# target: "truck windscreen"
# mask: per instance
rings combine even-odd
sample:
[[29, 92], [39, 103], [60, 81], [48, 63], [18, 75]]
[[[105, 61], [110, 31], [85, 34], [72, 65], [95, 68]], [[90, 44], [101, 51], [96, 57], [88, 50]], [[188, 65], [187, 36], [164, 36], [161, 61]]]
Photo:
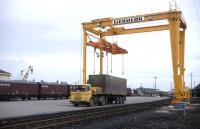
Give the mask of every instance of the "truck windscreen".
[[87, 86], [79, 85], [75, 85], [77, 86], [72, 86], [71, 89], [71, 91], [76, 92], [86, 92], [88, 88]]

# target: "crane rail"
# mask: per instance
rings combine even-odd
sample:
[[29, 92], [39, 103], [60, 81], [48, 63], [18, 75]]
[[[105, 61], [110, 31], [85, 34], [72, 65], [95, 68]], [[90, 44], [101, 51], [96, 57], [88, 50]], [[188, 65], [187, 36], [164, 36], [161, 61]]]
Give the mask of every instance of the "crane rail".
[[28, 129], [39, 129], [56, 128], [71, 127], [76, 126], [82, 123], [90, 123], [91, 121], [114, 117], [115, 116], [121, 116], [126, 115], [131, 113], [140, 112], [146, 110], [150, 110], [152, 109], [170, 104], [171, 99], [164, 99], [166, 100], [162, 100], [150, 102], [131, 104], [127, 104], [117, 105], [102, 107], [92, 108], [83, 110], [63, 112], [51, 114], [40, 115], [30, 116], [18, 118], [4, 119], [0, 120], [0, 129]]

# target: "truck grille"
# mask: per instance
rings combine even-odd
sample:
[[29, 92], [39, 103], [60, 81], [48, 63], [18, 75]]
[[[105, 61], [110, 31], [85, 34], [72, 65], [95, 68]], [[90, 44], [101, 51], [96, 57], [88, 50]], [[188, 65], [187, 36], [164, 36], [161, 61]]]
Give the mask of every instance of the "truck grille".
[[77, 96], [74, 98], [76, 101], [81, 100], [81, 97], [79, 96]]

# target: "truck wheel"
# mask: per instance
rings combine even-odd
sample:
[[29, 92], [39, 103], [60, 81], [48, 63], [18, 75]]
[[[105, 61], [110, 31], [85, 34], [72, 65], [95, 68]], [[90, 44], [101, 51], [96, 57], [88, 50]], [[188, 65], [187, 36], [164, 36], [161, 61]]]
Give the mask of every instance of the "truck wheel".
[[107, 98], [108, 105], [109, 104], [113, 104], [113, 98]]
[[95, 100], [91, 99], [88, 105], [89, 106], [91, 107], [94, 106], [94, 101]]
[[76, 107], [80, 106], [78, 104], [74, 104], [75, 108]]

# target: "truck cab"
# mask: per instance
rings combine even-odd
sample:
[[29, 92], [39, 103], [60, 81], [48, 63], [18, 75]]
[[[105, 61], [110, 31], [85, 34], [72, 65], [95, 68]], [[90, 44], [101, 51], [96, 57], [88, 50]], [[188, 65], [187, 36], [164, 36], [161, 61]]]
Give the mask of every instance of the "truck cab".
[[71, 103], [75, 106], [79, 106], [81, 104], [86, 104], [92, 106], [93, 106], [93, 102], [91, 102], [92, 94], [91, 85], [89, 84], [79, 84], [71, 86], [71, 90], [70, 103]]

